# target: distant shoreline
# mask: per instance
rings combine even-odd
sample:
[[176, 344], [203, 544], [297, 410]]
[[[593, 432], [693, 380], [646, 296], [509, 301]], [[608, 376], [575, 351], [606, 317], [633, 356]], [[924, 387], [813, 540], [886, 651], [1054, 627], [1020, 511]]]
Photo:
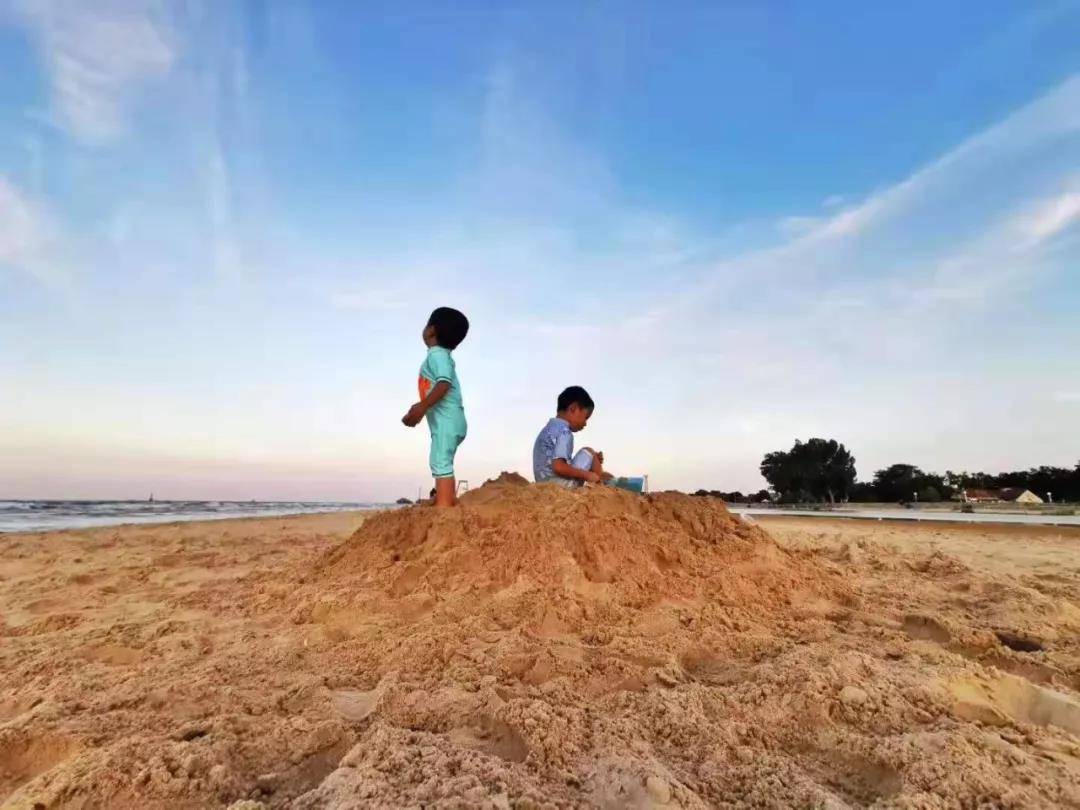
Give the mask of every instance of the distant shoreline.
[[909, 507], [892, 504], [808, 504], [768, 505], [726, 504], [731, 512], [763, 518], [802, 517], [861, 520], [879, 520], [976, 524], [993, 524], [1067, 526], [1080, 526], [1080, 511], [1072, 505], [1048, 505], [1010, 508], [1006, 505], [994, 505], [1002, 508], [975, 508], [969, 512], [961, 511], [958, 505], [946, 504], [913, 504]]
[[0, 535], [36, 533], [115, 527], [245, 519], [272, 518], [355, 512], [364, 513], [397, 507], [393, 504], [355, 502], [243, 501], [24, 501], [0, 501]]
[[758, 503], [750, 504], [728, 503], [729, 508], [742, 506], [782, 511], [787, 510], [833, 512], [874, 510], [899, 511], [932, 511], [948, 513], [987, 514], [1026, 514], [1064, 516], [1080, 514], [1080, 504], [1066, 503], [1023, 504], [1004, 502], [962, 503], [954, 501], [926, 502], [913, 502], [907, 505], [885, 502], [848, 502], [834, 504], [815, 502], [783, 504], [773, 503]]

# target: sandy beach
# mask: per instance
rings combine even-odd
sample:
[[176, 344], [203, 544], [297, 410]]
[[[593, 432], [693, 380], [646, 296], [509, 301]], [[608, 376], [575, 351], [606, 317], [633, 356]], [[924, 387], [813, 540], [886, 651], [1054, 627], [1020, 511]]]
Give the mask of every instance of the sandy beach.
[[463, 507], [142, 526], [0, 536], [0, 803], [19, 808], [351, 807], [957, 807], [1080, 808], [1080, 529], [904, 524], [780, 517], [745, 523], [710, 499], [522, 486], [509, 477], [465, 496]]

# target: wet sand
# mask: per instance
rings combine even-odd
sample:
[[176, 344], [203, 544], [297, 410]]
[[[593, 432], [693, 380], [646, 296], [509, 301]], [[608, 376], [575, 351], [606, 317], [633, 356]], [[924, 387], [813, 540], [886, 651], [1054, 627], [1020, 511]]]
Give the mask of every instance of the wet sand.
[[[810, 518], [760, 518], [780, 552], [759, 543], [739, 572], [749, 584], [800, 567], [789, 595], [754, 616], [755, 593], [723, 593], [719, 612], [685, 591], [678, 599], [653, 599], [648, 589], [685, 567], [678, 582], [695, 588], [701, 564], [664, 558], [635, 563], [635, 596], [608, 615], [605, 588], [620, 581], [621, 545], [608, 544], [608, 556], [586, 561], [566, 611], [519, 601], [502, 613], [480, 599], [517, 599], [511, 586], [442, 602], [434, 570], [407, 566], [384, 588], [373, 580], [347, 580], [349, 557], [334, 556], [371, 513], [124, 527], [0, 536], [0, 797], [4, 807], [278, 807], [449, 806], [830, 807], [1080, 807], [1080, 530], [1053, 528], [869, 523]], [[635, 532], [615, 511], [602, 513], [603, 525]]]

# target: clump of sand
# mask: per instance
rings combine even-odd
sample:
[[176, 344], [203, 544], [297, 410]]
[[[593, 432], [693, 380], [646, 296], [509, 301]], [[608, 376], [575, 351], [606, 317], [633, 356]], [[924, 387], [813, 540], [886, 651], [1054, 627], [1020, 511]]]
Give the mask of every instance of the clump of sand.
[[485, 482], [487, 484], [497, 484], [524, 485], [530, 483], [525, 477], [516, 472], [502, 471], [498, 476]]

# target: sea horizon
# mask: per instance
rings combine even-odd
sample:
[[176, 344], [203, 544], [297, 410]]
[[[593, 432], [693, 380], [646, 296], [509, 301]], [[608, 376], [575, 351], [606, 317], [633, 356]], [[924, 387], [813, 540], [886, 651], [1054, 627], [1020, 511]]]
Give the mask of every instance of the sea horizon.
[[0, 499], [0, 533], [38, 532], [131, 524], [148, 524], [253, 517], [269, 517], [349, 511], [363, 511], [392, 507], [393, 503], [357, 501], [239, 500], [208, 499], [204, 500], [175, 499]]

